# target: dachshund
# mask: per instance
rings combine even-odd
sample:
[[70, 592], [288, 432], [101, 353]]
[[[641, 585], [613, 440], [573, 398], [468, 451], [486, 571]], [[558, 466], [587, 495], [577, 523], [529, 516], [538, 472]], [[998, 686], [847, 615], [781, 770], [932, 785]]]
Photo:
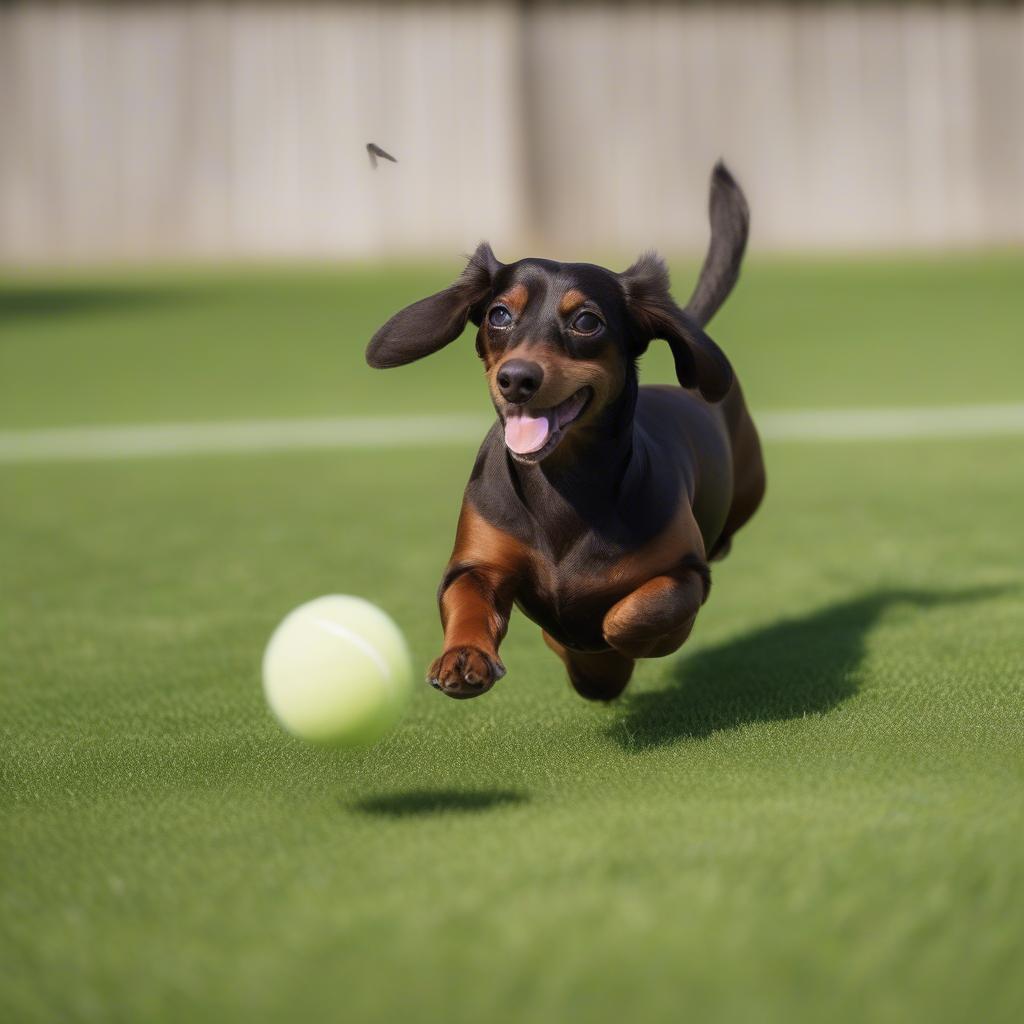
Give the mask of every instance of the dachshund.
[[[564, 663], [572, 686], [585, 698], [608, 701], [622, 694], [638, 659], [674, 653], [688, 637], [711, 585], [709, 562], [727, 554], [733, 534], [754, 514], [765, 492], [765, 474], [760, 442], [730, 362], [703, 329], [731, 291], [738, 277], [750, 223], [745, 196], [721, 161], [710, 176], [710, 245], [693, 294], [684, 309], [671, 298], [666, 264], [651, 251], [620, 274], [595, 265], [530, 258], [503, 265], [483, 242], [453, 285], [398, 312], [372, 337], [365, 354], [370, 367], [391, 368], [428, 356], [459, 337], [470, 320], [477, 328], [476, 344], [498, 418], [481, 445], [464, 496], [452, 555], [438, 592], [445, 648], [428, 670], [428, 682], [452, 698], [484, 694], [506, 671], [498, 653], [514, 605], [541, 627], [545, 641]], [[655, 338], [669, 343], [680, 386], [639, 386], [637, 361]]]

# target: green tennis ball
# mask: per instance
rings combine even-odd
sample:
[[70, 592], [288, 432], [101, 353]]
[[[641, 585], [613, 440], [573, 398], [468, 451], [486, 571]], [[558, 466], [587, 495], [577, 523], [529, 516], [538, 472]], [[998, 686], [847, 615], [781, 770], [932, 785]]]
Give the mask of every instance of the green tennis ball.
[[411, 690], [412, 666], [409, 651], [400, 629], [384, 611], [360, 597], [328, 594], [300, 606], [287, 615], [272, 634], [263, 658], [263, 689], [272, 712], [287, 731], [309, 742], [347, 746], [362, 746], [376, 741], [398, 721]]

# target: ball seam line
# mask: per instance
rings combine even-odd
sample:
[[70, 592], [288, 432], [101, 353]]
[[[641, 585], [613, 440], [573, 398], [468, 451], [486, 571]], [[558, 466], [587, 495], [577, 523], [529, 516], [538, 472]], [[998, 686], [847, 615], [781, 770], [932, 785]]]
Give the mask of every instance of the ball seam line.
[[329, 633], [347, 640], [368, 656], [382, 673], [390, 685], [392, 681], [392, 673], [390, 667], [376, 647], [359, 634], [338, 623], [324, 618], [317, 617], [312, 619], [312, 622]]

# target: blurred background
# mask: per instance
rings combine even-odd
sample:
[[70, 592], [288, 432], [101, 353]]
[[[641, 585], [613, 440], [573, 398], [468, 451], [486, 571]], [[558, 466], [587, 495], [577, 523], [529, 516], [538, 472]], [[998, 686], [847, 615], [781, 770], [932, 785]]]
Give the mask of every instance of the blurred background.
[[[750, 194], [757, 250], [879, 249], [1020, 244], [1024, 239], [1024, 11], [1019, 4], [836, 3], [708, 4], [423, 3], [181, 2], [156, 3], [3, 3], [0, 7], [0, 257], [7, 264], [167, 259], [453, 257], [487, 236], [506, 259], [535, 250], [567, 260], [655, 245], [672, 253], [704, 248], [704, 189], [712, 161], [724, 155]], [[399, 159], [372, 173], [364, 146], [374, 140]]]

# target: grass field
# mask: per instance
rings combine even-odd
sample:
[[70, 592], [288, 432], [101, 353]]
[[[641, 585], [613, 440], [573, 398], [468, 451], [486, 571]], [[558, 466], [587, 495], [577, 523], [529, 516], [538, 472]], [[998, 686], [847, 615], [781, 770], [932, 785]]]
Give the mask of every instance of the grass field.
[[[644, 664], [622, 702], [602, 708], [575, 698], [533, 624], [516, 615], [503, 651], [510, 674], [484, 699], [455, 703], [422, 686], [401, 726], [372, 750], [328, 753], [288, 739], [267, 716], [259, 688], [258, 661], [272, 626], [292, 605], [325, 591], [359, 592], [395, 614], [423, 667], [440, 649], [433, 593], [449, 548], [474, 445], [0, 465], [0, 1019], [7, 1021], [608, 1021], [1019, 1021], [1024, 998], [1024, 438], [768, 445], [769, 500], [721, 566], [692, 639], [677, 657]], [[401, 270], [192, 271], [10, 280], [0, 288], [0, 430], [92, 424], [488, 410], [479, 370], [466, 339], [426, 362], [387, 374], [366, 370], [360, 352], [371, 331], [401, 304], [445, 283], [452, 267]], [[732, 356], [755, 410], [1022, 401], [1024, 255], [1006, 254], [915, 261], [755, 261], [712, 331]], [[668, 379], [669, 359], [659, 351], [650, 357], [645, 379]]]

